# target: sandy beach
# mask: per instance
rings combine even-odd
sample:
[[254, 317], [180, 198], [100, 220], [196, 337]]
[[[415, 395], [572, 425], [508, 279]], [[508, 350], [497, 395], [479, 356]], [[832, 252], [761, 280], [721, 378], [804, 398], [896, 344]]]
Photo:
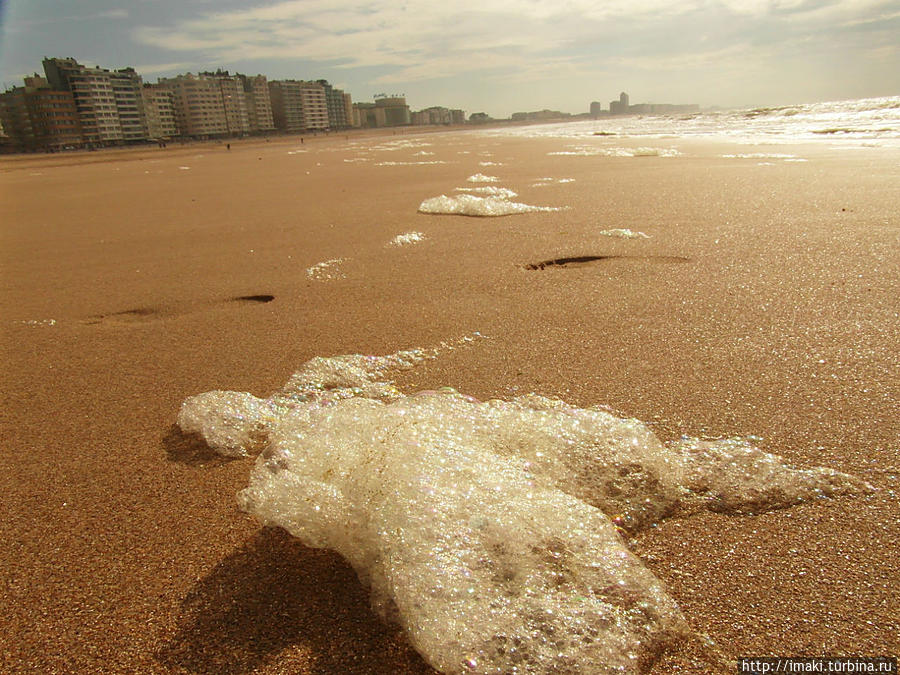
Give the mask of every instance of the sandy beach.
[[[762, 447], [800, 467], [825, 466], [856, 475], [877, 488], [870, 496], [817, 501], [749, 517], [707, 513], [668, 520], [629, 539], [629, 546], [664, 583], [697, 634], [708, 636], [724, 656], [900, 655], [900, 364], [900, 152], [884, 148], [840, 149], [824, 144], [745, 148], [679, 139], [652, 141], [678, 156], [559, 156], [568, 143], [558, 138], [512, 138], [465, 130], [424, 134], [407, 131], [232, 142], [91, 153], [0, 158], [2, 383], [2, 452], [0, 456], [0, 673], [434, 673], [402, 635], [375, 616], [353, 570], [333, 552], [309, 549], [280, 530], [265, 528], [238, 509], [234, 495], [246, 485], [253, 459], [224, 461], [177, 433], [175, 418], [184, 398], [218, 388], [269, 395], [310, 357], [343, 354], [386, 354], [479, 333], [486, 337], [396, 375], [404, 392], [449, 386], [483, 400], [534, 392], [584, 407], [599, 404], [648, 423], [660, 438], [758, 436]], [[476, 172], [495, 176], [524, 203], [566, 209], [485, 219], [417, 213], [422, 200], [455, 193]], [[694, 641], [663, 654], [649, 673], [716, 672]], [[598, 147], [649, 145], [643, 140], [597, 138]], [[422, 240], [391, 247], [394, 236], [419, 232]], [[647, 234], [633, 239], [599, 234], [616, 228]]]

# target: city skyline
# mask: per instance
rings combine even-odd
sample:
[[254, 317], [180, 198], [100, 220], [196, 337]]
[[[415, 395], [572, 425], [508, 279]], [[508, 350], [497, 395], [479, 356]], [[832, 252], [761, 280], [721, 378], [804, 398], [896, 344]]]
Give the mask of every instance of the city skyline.
[[495, 117], [552, 106], [571, 113], [585, 112], [587, 103], [627, 87], [636, 100], [684, 102], [723, 106], [770, 105], [897, 94], [900, 89], [900, 48], [894, 39], [900, 28], [900, 14], [896, 2], [879, 0], [785, 0], [781, 2], [725, 0], [712, 4], [696, 0], [676, 4], [655, 0], [612, 1], [603, 4], [579, 0], [560, 5], [519, 0], [490, 0], [469, 4], [387, 3], [382, 0], [288, 0], [248, 3], [235, 1], [136, 1], [124, 6], [107, 0], [83, 0], [78, 11], [67, 14], [49, 0], [7, 0], [2, 9], [2, 69], [0, 81], [4, 88], [17, 85], [45, 55], [74, 54], [84, 63], [134, 67], [146, 80], [218, 68], [247, 73], [264, 73], [271, 79], [322, 78], [366, 101], [379, 92], [404, 92], [411, 108], [440, 105], [486, 112]]

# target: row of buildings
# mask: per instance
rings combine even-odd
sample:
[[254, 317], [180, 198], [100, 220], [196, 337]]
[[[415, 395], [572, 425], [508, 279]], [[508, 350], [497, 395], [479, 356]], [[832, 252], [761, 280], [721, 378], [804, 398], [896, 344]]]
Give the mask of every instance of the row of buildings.
[[361, 127], [400, 126], [414, 124], [452, 124], [465, 122], [463, 111], [435, 107], [411, 114], [404, 98], [383, 96], [370, 103], [353, 103], [350, 95], [322, 80], [269, 80], [263, 75], [248, 76], [221, 70], [159, 79], [155, 84], [145, 83], [133, 67], [116, 70], [84, 66], [72, 58], [50, 58], [43, 61], [44, 76], [25, 77], [24, 84], [0, 94], [0, 149], [8, 151], [44, 151], [153, 142], [164, 143], [173, 139], [229, 138], [274, 133], [305, 133]]
[[661, 104], [647, 103], [631, 104], [627, 92], [621, 92], [618, 100], [610, 101], [608, 110], [603, 110], [601, 102], [591, 102], [590, 107], [590, 114], [593, 118], [608, 115], [643, 114], [659, 115], [693, 113], [699, 112], [700, 108], [698, 104]]

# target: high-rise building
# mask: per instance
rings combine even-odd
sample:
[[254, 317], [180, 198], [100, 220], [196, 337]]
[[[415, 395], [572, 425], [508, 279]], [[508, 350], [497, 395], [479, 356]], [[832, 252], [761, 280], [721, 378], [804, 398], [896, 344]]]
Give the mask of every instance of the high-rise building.
[[199, 138], [220, 137], [229, 135], [229, 126], [220, 85], [215, 78], [207, 78], [189, 73], [171, 78], [160, 78], [157, 85], [172, 92], [174, 104], [176, 123], [181, 135]]
[[283, 131], [294, 133], [329, 129], [329, 123], [327, 101], [324, 87], [320, 83], [292, 80], [277, 80], [268, 82], [275, 127]]
[[149, 140], [164, 141], [180, 135], [176, 120], [174, 96], [170, 90], [160, 86], [147, 84], [143, 88], [142, 93]]
[[333, 129], [341, 129], [352, 126], [352, 103], [348, 107], [347, 102], [348, 96], [341, 89], [336, 89], [325, 80], [318, 80], [317, 82], [322, 85], [325, 91], [329, 122], [329, 126]]
[[99, 67], [90, 68], [80, 64], [72, 58], [53, 58], [43, 60], [44, 70], [51, 88], [71, 92], [78, 112], [84, 138], [88, 144], [117, 144], [125, 140], [117, 106], [116, 95], [110, 75], [110, 71]]
[[251, 76], [237, 75], [242, 84], [246, 100], [251, 133], [264, 133], [272, 131], [275, 127], [267, 78], [262, 75]]
[[629, 97], [627, 93], [621, 91], [618, 101], [614, 101], [610, 102], [610, 114], [616, 115], [617, 114], [626, 114], [630, 112]]
[[227, 71], [218, 70], [214, 72], [204, 72], [199, 74], [201, 78], [216, 82], [220, 90], [225, 117], [229, 136], [242, 136], [250, 133], [250, 124], [247, 100], [243, 84], [239, 76], [233, 76]]
[[78, 147], [82, 145], [82, 134], [80, 120], [71, 92], [52, 89], [44, 78], [36, 76], [25, 78], [25, 86], [13, 88], [0, 96], [0, 120], [8, 131], [7, 143], [12, 150], [23, 151], [46, 150], [57, 150], [69, 147]]
[[142, 79], [132, 67], [119, 70], [111, 71], [107, 74], [111, 84], [123, 140], [127, 142], [138, 142], [147, 140], [148, 132], [142, 94]]
[[344, 108], [348, 126], [358, 127], [359, 125], [357, 116], [355, 113], [350, 93], [343, 92]]
[[389, 97], [375, 97], [375, 111], [377, 126], [387, 126], [387, 127], [408, 125], [412, 122], [409, 108], [404, 97], [399, 97], [395, 96]]

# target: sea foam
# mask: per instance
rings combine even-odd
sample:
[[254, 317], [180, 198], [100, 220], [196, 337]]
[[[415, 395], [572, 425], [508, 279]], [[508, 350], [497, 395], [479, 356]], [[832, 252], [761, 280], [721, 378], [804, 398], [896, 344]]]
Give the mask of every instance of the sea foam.
[[409, 350], [382, 357], [355, 355], [311, 359], [276, 393], [265, 400], [243, 392], [213, 391], [186, 399], [177, 418], [182, 431], [201, 435], [211, 447], [226, 455], [239, 456], [261, 452], [238, 504], [265, 524], [282, 527], [309, 546], [334, 549], [348, 561], [371, 592], [372, 607], [383, 617], [402, 626], [410, 642], [432, 666], [445, 673], [637, 673], [663, 648], [691, 634], [680, 611], [659, 580], [627, 548], [619, 529], [635, 531], [674, 513], [703, 508], [729, 512], [754, 513], [825, 496], [860, 493], [869, 489], [859, 479], [824, 468], [795, 470], [777, 456], [759, 450], [750, 439], [662, 443], [643, 422], [537, 395], [482, 402], [449, 389], [404, 395], [387, 378], [393, 369], [408, 368], [473, 338], [431, 350]]
[[492, 217], [534, 212], [548, 212], [562, 210], [562, 207], [536, 206], [510, 201], [502, 196], [492, 196], [480, 197], [470, 194], [460, 194], [462, 195], [448, 196], [444, 195], [424, 200], [419, 207], [419, 212], [429, 214], [478, 216], [483, 217]]

